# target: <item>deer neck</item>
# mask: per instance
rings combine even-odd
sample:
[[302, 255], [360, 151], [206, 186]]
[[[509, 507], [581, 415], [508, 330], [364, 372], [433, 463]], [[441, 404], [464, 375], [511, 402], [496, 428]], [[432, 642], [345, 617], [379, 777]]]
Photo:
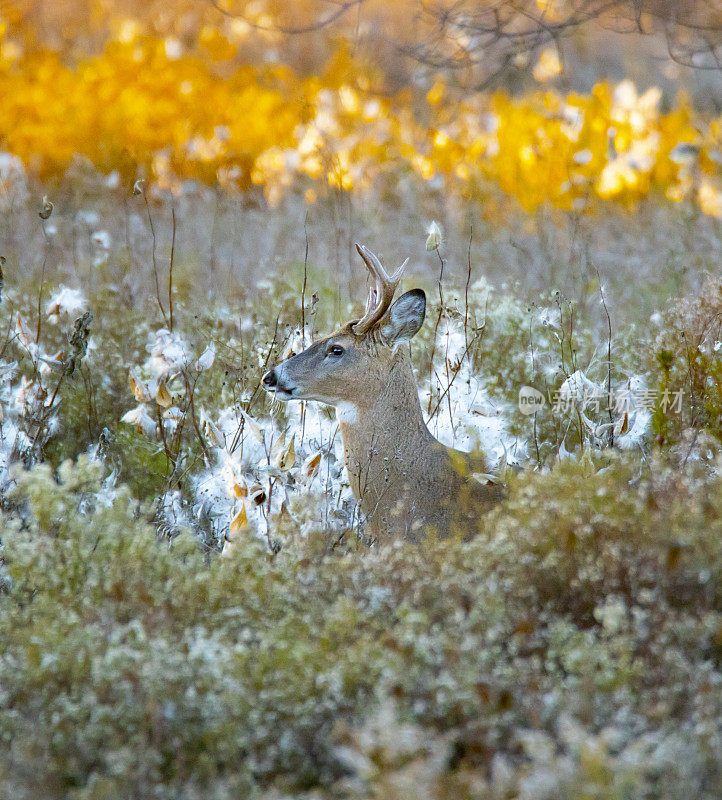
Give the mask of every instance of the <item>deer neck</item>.
[[390, 369], [382, 384], [378, 394], [370, 404], [360, 405], [342, 404], [336, 407], [344, 446], [345, 461], [351, 487], [367, 514], [371, 508], [376, 508], [385, 494], [391, 502], [401, 485], [407, 485], [415, 470], [426, 462], [426, 456], [435, 441], [425, 425], [410, 359], [406, 353], [400, 352], [395, 355]]

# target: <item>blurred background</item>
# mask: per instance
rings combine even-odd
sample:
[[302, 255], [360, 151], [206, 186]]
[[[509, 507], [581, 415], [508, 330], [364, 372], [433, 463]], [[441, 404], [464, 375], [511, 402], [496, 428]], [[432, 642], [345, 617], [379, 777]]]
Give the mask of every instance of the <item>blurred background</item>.
[[[465, 270], [467, 242], [492, 280], [511, 276], [534, 289], [554, 283], [571, 292], [580, 290], [566, 264], [590, 258], [600, 269], [633, 263], [637, 274], [667, 265], [696, 220], [695, 237], [708, 242], [722, 213], [722, 82], [719, 68], [722, 8], [709, 2], [538, 0], [422, 3], [417, 0], [306, 0], [292, 4], [270, 0], [176, 0], [172, 2], [0, 1], [0, 138], [4, 253], [12, 256], [21, 240], [26, 270], [38, 270], [48, 242], [44, 233], [13, 212], [48, 195], [69, 223], [56, 229], [52, 246], [93, 251], [92, 233], [100, 227], [145, 265], [149, 255], [143, 209], [130, 197], [137, 180], [158, 211], [158, 247], [170, 247], [170, 209], [176, 207], [180, 257], [205, 267], [196, 278], [227, 291], [298, 255], [309, 234], [312, 261], [352, 275], [351, 240], [368, 237], [380, 250], [424, 261], [424, 229], [434, 218], [442, 223], [452, 273]], [[54, 267], [67, 273], [72, 267], [61, 257]], [[693, 274], [698, 246], [688, 254]], [[82, 209], [93, 206], [88, 223]]]

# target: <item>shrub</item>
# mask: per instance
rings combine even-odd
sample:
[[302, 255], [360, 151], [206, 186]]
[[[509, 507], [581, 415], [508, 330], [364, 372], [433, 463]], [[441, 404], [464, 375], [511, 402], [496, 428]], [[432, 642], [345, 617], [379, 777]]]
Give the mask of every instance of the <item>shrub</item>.
[[153, 510], [133, 500], [127, 489], [102, 490], [102, 468], [86, 459], [62, 465], [57, 481], [46, 466], [15, 473], [16, 489], [2, 523], [7, 590], [0, 598], [0, 778], [15, 797], [239, 797], [276, 789], [296, 797], [315, 786], [316, 796], [383, 797], [584, 797], [715, 798], [722, 788], [722, 611], [721, 480], [700, 475], [678, 475], [658, 463], [642, 474], [633, 461], [614, 457], [606, 463], [561, 464], [546, 476], [525, 473], [512, 483], [508, 502], [489, 517], [475, 541], [393, 545], [359, 552], [323, 551], [296, 539], [273, 557], [254, 537], [240, 537], [227, 557], [206, 556], [188, 531], [170, 540], [158, 539], [149, 521]]
[[[660, 394], [671, 399], [667, 405], [659, 405], [654, 416], [654, 426], [660, 443], [677, 443], [686, 435], [696, 438], [701, 430], [722, 442], [722, 278], [708, 275], [701, 292], [678, 301], [663, 317], [663, 328], [654, 345], [655, 365]], [[682, 393], [681, 414], [674, 408], [674, 398], [678, 391]]]

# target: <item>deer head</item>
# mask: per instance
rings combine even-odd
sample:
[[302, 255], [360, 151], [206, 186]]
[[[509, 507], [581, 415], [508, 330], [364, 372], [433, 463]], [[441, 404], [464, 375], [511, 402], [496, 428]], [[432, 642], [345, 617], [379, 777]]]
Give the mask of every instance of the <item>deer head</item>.
[[400, 345], [410, 340], [421, 327], [425, 313], [426, 299], [423, 290], [415, 289], [405, 293], [393, 304], [393, 299], [408, 259], [389, 277], [376, 255], [363, 245], [356, 244], [356, 248], [371, 274], [373, 281], [362, 318], [348, 323], [329, 336], [316, 342], [300, 353], [275, 366], [262, 377], [263, 387], [276, 398], [283, 401], [294, 399], [318, 401], [335, 407], [340, 420], [352, 416], [361, 408], [370, 408], [388, 379]]

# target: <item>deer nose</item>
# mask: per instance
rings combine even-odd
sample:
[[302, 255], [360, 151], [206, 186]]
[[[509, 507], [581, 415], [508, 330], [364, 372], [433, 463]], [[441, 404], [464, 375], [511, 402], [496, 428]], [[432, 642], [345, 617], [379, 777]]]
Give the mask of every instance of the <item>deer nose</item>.
[[276, 388], [278, 383], [276, 373], [274, 368], [265, 373], [262, 378], [262, 382], [265, 388]]

